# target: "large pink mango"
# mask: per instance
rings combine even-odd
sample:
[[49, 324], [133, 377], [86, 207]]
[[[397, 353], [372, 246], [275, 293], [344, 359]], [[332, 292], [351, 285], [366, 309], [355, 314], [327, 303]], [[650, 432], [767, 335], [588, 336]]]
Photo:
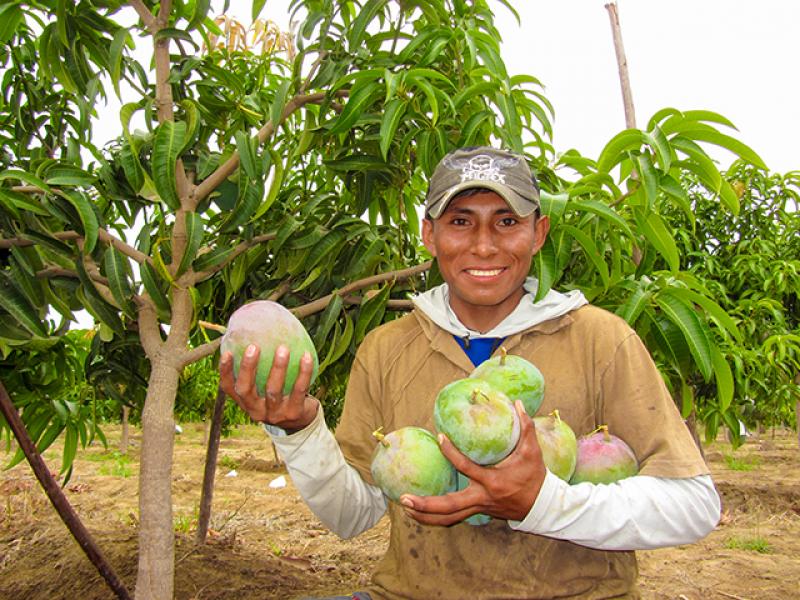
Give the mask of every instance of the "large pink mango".
[[231, 316], [221, 343], [221, 353], [229, 351], [233, 354], [234, 364], [234, 374], [238, 376], [242, 356], [248, 345], [255, 344], [261, 348], [256, 376], [256, 385], [259, 392], [263, 393], [272, 364], [276, 348], [280, 345], [285, 345], [290, 351], [289, 362], [283, 392], [287, 395], [291, 390], [298, 375], [300, 360], [305, 352], [309, 352], [313, 360], [313, 372], [311, 382], [315, 381], [318, 371], [318, 357], [312, 341], [302, 324], [290, 311], [278, 303], [264, 300], [249, 303], [236, 310]]
[[379, 430], [374, 433], [379, 442], [374, 450], [371, 463], [371, 473], [376, 483], [388, 498], [398, 503], [401, 495], [407, 493], [423, 496], [441, 495], [455, 490], [457, 472], [454, 467], [443, 454], [434, 435], [424, 428], [407, 426], [384, 435]]
[[596, 431], [579, 438], [577, 445], [577, 461], [575, 470], [569, 482], [573, 484], [587, 481], [597, 484], [601, 483], [608, 484], [637, 474], [639, 469], [637, 459], [631, 448], [620, 438], [609, 433], [607, 426], [603, 425]]

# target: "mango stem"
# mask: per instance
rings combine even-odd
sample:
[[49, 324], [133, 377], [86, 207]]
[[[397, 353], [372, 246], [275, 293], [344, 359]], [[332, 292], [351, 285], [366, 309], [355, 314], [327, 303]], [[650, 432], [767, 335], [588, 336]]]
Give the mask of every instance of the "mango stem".
[[383, 433], [383, 425], [376, 430], [372, 434], [378, 441], [380, 443], [386, 447], [388, 447], [391, 445], [385, 440], [385, 436]]

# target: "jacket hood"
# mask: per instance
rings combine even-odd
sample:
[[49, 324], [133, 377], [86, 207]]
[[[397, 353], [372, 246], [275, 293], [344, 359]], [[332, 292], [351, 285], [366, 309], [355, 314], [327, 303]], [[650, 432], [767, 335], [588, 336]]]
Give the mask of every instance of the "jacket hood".
[[501, 322], [489, 331], [481, 333], [470, 329], [461, 323], [449, 304], [449, 289], [446, 283], [411, 298], [414, 305], [436, 324], [443, 329], [461, 338], [473, 339], [482, 338], [504, 338], [526, 330], [533, 326], [564, 315], [588, 303], [584, 295], [578, 290], [562, 293], [551, 289], [541, 301], [534, 301], [538, 283], [537, 278], [529, 277], [524, 284], [525, 294], [516, 308]]

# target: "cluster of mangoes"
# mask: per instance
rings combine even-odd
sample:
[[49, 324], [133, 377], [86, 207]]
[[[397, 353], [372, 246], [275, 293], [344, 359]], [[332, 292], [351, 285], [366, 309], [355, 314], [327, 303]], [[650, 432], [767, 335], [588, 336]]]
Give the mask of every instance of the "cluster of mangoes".
[[[638, 473], [638, 462], [630, 447], [618, 437], [611, 434], [605, 425], [578, 439], [568, 424], [561, 419], [557, 410], [548, 415], [536, 416], [544, 397], [544, 379], [540, 370], [524, 358], [509, 354], [501, 347], [500, 355], [483, 362], [466, 378], [450, 382], [438, 392], [434, 405], [434, 422], [437, 431], [446, 434], [452, 443], [469, 459], [480, 465], [493, 465], [507, 457], [516, 447], [520, 433], [519, 417], [511, 400], [520, 399], [528, 416], [533, 419], [544, 463], [553, 474], [573, 484], [582, 482], [609, 483]], [[420, 495], [440, 495], [467, 487], [469, 479], [457, 471], [442, 453], [433, 433], [418, 427], [403, 427], [385, 435], [381, 431], [375, 432], [379, 442], [374, 452], [371, 467], [373, 478], [389, 499], [396, 501], [405, 493]], [[490, 519], [484, 515], [475, 515], [467, 520], [472, 524], [484, 524]]]

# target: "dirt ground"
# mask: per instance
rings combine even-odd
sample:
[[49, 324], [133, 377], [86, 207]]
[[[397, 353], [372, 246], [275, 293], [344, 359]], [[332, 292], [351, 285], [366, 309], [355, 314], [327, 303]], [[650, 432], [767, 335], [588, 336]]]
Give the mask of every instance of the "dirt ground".
[[[327, 531], [303, 504], [288, 478], [285, 487], [276, 487], [286, 472], [274, 463], [271, 447], [261, 430], [254, 426], [241, 427], [221, 442], [211, 532], [205, 546], [193, 544], [205, 452], [202, 424], [186, 424], [176, 441], [173, 482], [176, 559], [175, 597], [179, 600], [290, 599], [349, 592], [362, 586], [387, 545], [388, 525], [385, 519], [376, 527], [353, 540], [343, 541]], [[773, 600], [800, 599], [800, 455], [796, 434], [782, 431], [751, 439], [734, 453], [723, 441], [706, 448], [706, 455], [724, 502], [723, 521], [709, 537], [694, 545], [639, 553], [641, 591], [647, 600]], [[0, 474], [0, 600], [106, 599], [114, 597], [56, 515], [26, 462]], [[79, 454], [66, 493], [123, 582], [133, 590], [137, 563], [137, 478], [140, 435], [135, 430], [127, 456], [116, 451], [120, 427], [108, 427], [109, 449], [96, 445]], [[49, 466], [58, 471], [61, 451], [55, 447], [44, 454]], [[0, 464], [6, 464], [11, 456], [0, 449]]]

